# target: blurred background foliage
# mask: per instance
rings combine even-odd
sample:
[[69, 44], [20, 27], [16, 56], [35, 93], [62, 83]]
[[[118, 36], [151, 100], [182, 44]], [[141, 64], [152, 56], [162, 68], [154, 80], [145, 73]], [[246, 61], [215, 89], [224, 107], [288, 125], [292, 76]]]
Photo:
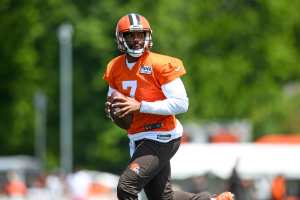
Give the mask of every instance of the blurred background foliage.
[[253, 124], [253, 139], [268, 133], [300, 133], [300, 103], [299, 99], [300, 67], [300, 1], [268, 0], [192, 0], [188, 1], [176, 0], [133, 1], [127, 0], [43, 0], [0, 0], [0, 7], [0, 67], [0, 97], [0, 155], [21, 154], [34, 154], [34, 109], [33, 100], [37, 89], [46, 92], [48, 102], [47, 115], [47, 168], [52, 169], [58, 166], [59, 158], [59, 47], [57, 31], [60, 24], [67, 21], [74, 26], [73, 47], [74, 81], [74, 165], [94, 169], [119, 172], [128, 158], [127, 137], [124, 132], [113, 125], [104, 115], [104, 103], [106, 99], [107, 85], [101, 78], [107, 62], [118, 53], [114, 39], [115, 26], [118, 19], [127, 13], [134, 12], [142, 14], [150, 21], [153, 31], [154, 46], [153, 51], [178, 57], [183, 60], [188, 73], [183, 79], [190, 99], [190, 108], [188, 113], [180, 116], [182, 121], [226, 120], [247, 119]]

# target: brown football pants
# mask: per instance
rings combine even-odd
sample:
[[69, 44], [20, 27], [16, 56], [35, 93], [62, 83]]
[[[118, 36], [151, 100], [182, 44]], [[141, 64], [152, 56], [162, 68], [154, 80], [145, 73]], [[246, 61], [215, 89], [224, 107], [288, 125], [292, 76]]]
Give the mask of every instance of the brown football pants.
[[210, 200], [210, 195], [206, 193], [195, 194], [181, 191], [173, 191], [170, 180], [171, 173], [170, 160], [177, 151], [180, 145], [180, 138], [166, 143], [161, 143], [156, 141], [145, 139], [136, 142], [136, 149], [127, 167], [121, 175], [119, 181], [117, 189], [117, 195], [119, 200], [138, 200], [138, 194], [143, 188], [147, 196], [148, 200]]

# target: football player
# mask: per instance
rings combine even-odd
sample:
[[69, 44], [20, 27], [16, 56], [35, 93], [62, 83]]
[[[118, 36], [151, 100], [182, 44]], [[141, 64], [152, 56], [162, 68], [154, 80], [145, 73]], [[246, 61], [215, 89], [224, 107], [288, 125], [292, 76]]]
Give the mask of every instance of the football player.
[[[122, 17], [118, 22], [116, 28], [116, 40], [118, 48], [123, 54], [113, 59], [108, 63], [106, 71], [103, 77], [108, 83], [109, 87], [108, 92], [108, 97], [116, 90], [128, 97], [117, 97], [114, 102], [108, 101], [105, 104], [105, 110], [108, 116], [111, 108], [118, 108], [113, 114], [121, 118], [129, 114], [133, 114], [132, 122], [127, 131], [130, 142], [130, 151], [131, 159], [128, 165], [121, 175], [119, 181], [117, 189], [117, 195], [119, 200], [137, 200], [139, 193], [143, 188], [149, 200], [169, 200], [178, 199], [208, 200], [212, 198], [209, 194], [205, 193], [198, 194], [176, 191], [172, 190], [170, 179], [171, 173], [170, 160], [179, 148], [183, 129], [181, 123], [176, 119], [175, 115], [187, 112], [189, 103], [185, 88], [181, 78], [186, 72], [183, 62], [177, 58], [152, 52], [150, 50], [153, 44], [152, 39], [152, 30], [146, 18], [133, 12]], [[231, 193], [225, 193], [214, 199], [229, 200], [233, 198]]]

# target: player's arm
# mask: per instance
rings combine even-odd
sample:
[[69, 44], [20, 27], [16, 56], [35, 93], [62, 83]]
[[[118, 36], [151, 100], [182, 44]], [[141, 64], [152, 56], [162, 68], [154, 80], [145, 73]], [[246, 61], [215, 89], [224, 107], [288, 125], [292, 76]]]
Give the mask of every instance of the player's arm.
[[184, 85], [180, 78], [176, 78], [176, 79], [161, 86], [163, 92], [166, 97], [166, 99], [158, 101], [150, 102], [145, 101], [139, 102], [133, 98], [129, 97], [125, 100], [119, 99], [119, 103], [111, 106], [121, 108], [116, 113], [117, 116], [122, 117], [130, 113], [138, 111], [142, 113], [145, 113], [161, 115], [174, 115], [186, 112], [188, 109], [189, 102]]
[[122, 107], [115, 115], [122, 117], [130, 113], [137, 111], [144, 113], [154, 114], [161, 115], [174, 115], [186, 112], [188, 109], [189, 102], [184, 85], [180, 78], [176, 78], [176, 79], [172, 81], [161, 86], [163, 92], [166, 97], [166, 99], [158, 101], [150, 102], [145, 101], [139, 102], [132, 98], [128, 97], [126, 101], [116, 104], [116, 107]]
[[181, 79], [180, 78], [176, 78], [176, 79], [172, 81], [161, 86], [163, 92], [166, 97], [166, 99], [158, 101], [150, 102], [142, 101], [141, 103], [140, 112], [145, 113], [163, 115], [174, 115], [186, 112], [188, 109], [189, 102], [184, 85]]

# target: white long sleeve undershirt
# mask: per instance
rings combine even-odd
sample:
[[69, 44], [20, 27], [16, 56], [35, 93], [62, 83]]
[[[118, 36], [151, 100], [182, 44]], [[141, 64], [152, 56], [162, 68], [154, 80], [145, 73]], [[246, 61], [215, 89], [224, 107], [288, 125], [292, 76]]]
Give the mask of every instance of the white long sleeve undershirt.
[[[166, 97], [166, 99], [152, 102], [142, 101], [141, 104], [140, 112], [143, 113], [155, 114], [162, 115], [174, 115], [186, 112], [188, 109], [189, 102], [188, 99], [184, 85], [181, 79], [180, 78], [176, 78], [176, 79], [172, 81], [161, 86], [162, 91], [163, 93]], [[115, 89], [111, 87], [109, 87], [108, 96], [112, 95], [111, 94]]]
[[164, 115], [174, 115], [186, 112], [188, 109], [188, 103], [189, 105], [188, 99], [184, 85], [180, 78], [178, 78], [168, 83], [161, 86], [163, 92], [166, 97], [166, 99], [158, 101], [152, 102], [141, 101], [141, 105], [140, 112], [145, 113]]

